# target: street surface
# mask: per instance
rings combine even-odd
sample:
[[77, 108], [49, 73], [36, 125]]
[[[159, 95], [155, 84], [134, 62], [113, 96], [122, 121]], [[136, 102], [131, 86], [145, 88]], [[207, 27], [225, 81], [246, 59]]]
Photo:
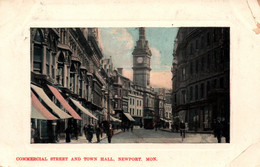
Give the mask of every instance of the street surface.
[[[187, 134], [183, 141], [180, 135], [180, 133], [175, 133], [164, 131], [158, 129], [157, 131], [153, 130], [143, 129], [134, 129], [132, 133], [131, 130], [123, 132], [117, 134], [112, 137], [112, 143], [213, 143], [217, 143], [217, 139], [211, 134], [190, 134], [192, 133]], [[100, 143], [107, 143], [107, 139], [103, 139]], [[223, 142], [225, 141], [223, 138]]]
[[[188, 133], [187, 132], [183, 142], [180, 133], [174, 133], [169, 131], [161, 130], [158, 129], [156, 132], [154, 129], [152, 130], [140, 128], [135, 128], [132, 133], [130, 129], [129, 130], [124, 132], [120, 130], [115, 130], [114, 133], [115, 133], [113, 137], [112, 138], [112, 143], [217, 143], [217, 138], [215, 138], [213, 134]], [[96, 143], [97, 139], [94, 133], [92, 143], [88, 143], [85, 137], [86, 136], [79, 136], [79, 140], [72, 139], [71, 142], [66, 144], [81, 144], [85, 143], [90, 144]], [[103, 138], [102, 138], [100, 143], [108, 143], [108, 141], [105, 134], [103, 134]], [[64, 144], [66, 143], [64, 138], [58, 143]], [[223, 137], [222, 139], [222, 143], [225, 143], [225, 139]]]

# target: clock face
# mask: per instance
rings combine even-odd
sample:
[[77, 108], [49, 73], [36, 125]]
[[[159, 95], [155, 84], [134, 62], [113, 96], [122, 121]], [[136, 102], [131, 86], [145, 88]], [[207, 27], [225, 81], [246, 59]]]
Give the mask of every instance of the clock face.
[[142, 57], [138, 57], [137, 59], [137, 63], [142, 63], [143, 62], [143, 58]]

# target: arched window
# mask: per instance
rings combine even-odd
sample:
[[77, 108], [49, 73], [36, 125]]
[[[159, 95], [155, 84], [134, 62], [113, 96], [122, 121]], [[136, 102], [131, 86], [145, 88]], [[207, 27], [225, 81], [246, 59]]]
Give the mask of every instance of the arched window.
[[34, 39], [35, 43], [34, 41], [33, 52], [33, 71], [35, 72], [42, 73], [42, 69], [43, 53], [43, 48], [41, 44], [42, 41], [43, 43], [43, 36], [40, 30], [37, 30]]
[[56, 79], [57, 77], [57, 83], [63, 86], [64, 86], [64, 65], [65, 59], [63, 53], [61, 52], [58, 58], [58, 62], [57, 73]]

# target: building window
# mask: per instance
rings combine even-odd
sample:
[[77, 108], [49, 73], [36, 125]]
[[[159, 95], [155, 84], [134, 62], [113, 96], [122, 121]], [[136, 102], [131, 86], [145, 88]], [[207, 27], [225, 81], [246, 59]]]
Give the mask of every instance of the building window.
[[218, 52], [219, 51], [214, 51], [214, 67], [217, 68], [218, 60], [218, 55], [219, 57]]
[[50, 52], [47, 48], [46, 53], [46, 75], [50, 76]]
[[210, 35], [208, 31], [207, 36], [207, 46], [211, 45], [210, 44]]
[[63, 53], [61, 53], [58, 58], [58, 63], [57, 74], [56, 79], [57, 77], [57, 83], [62, 85], [63, 87], [64, 85], [64, 63], [65, 61]]
[[205, 60], [203, 56], [201, 59], [201, 71], [204, 71], [204, 68]]
[[139, 105], [139, 101], [137, 99], [137, 107]]
[[210, 83], [210, 81], [207, 81], [207, 93], [209, 93], [211, 88]]
[[52, 64], [51, 68], [52, 72], [51, 70], [52, 74], [51, 76], [53, 77], [51, 78], [55, 78], [54, 74], [55, 76], [54, 71], [55, 73], [55, 53], [52, 53]]
[[201, 98], [204, 98], [204, 82], [203, 84], [202, 82], [200, 90], [201, 89], [200, 91], [201, 95]]
[[196, 60], [195, 69], [197, 75], [198, 72], [198, 70], [199, 66], [198, 68], [199, 64], [199, 62], [200, 61]]
[[215, 89], [217, 85], [217, 80], [215, 78], [212, 82], [212, 88]]
[[190, 100], [193, 100], [193, 87], [190, 87]]
[[133, 107], [133, 115], [135, 115], [135, 111]]
[[199, 42], [197, 38], [196, 40], [196, 48], [197, 50], [199, 46]]
[[182, 91], [182, 101], [184, 105], [186, 102], [186, 91]]
[[201, 48], [205, 47], [204, 46], [204, 36], [202, 36], [201, 39]]
[[133, 99], [133, 106], [135, 103], [135, 99]]
[[185, 78], [186, 74], [185, 68], [186, 67], [182, 68], [182, 79], [185, 80], [186, 76]]
[[195, 88], [195, 98], [197, 101], [198, 97], [198, 85], [196, 85]]
[[138, 115], [138, 108], [137, 110], [137, 114], [135, 115]]
[[34, 52], [33, 67], [33, 71], [35, 72], [42, 73], [42, 62], [43, 52], [43, 48], [40, 46], [35, 44], [34, 47]]
[[190, 54], [194, 53], [193, 52], [193, 44], [191, 42], [190, 47]]
[[193, 62], [190, 62], [190, 73], [192, 76], [193, 72]]
[[211, 63], [211, 58], [209, 53], [207, 56], [207, 63], [208, 69], [210, 67]]

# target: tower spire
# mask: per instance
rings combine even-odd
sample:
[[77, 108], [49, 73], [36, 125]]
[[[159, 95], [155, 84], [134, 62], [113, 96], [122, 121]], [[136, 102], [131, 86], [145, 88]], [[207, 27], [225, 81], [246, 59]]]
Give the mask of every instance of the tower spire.
[[140, 27], [139, 30], [139, 40], [145, 40], [145, 28], [144, 27]]

